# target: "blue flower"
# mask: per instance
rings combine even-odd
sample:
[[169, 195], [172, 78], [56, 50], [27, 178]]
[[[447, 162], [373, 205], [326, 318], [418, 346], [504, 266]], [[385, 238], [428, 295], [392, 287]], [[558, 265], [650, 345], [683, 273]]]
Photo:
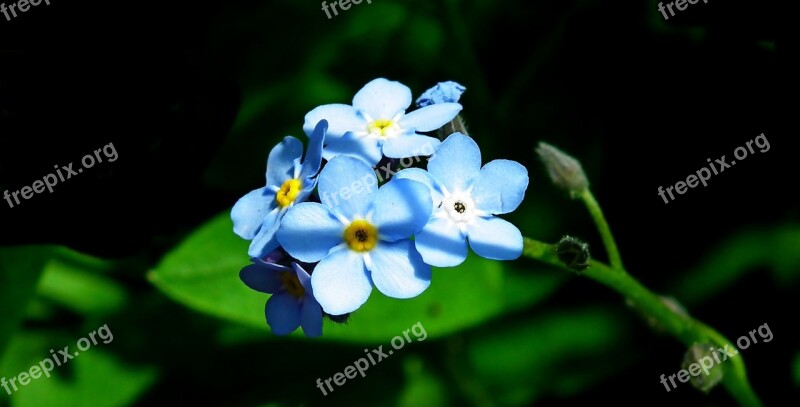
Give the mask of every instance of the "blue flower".
[[301, 164], [300, 159], [303, 153], [302, 143], [296, 138], [289, 136], [271, 150], [267, 163], [266, 186], [252, 191], [238, 200], [230, 213], [234, 224], [234, 232], [241, 237], [252, 241], [248, 251], [249, 257], [260, 258], [279, 247], [275, 234], [286, 211], [296, 203], [305, 201], [316, 186], [316, 177], [321, 165], [322, 146], [326, 135], [327, 122], [322, 120], [317, 123], [311, 136], [305, 159]]
[[415, 245], [426, 263], [439, 267], [449, 267], [461, 264], [468, 257], [467, 238], [473, 251], [483, 257], [496, 260], [509, 260], [518, 258], [521, 254], [523, 245], [522, 234], [513, 224], [492, 215], [509, 213], [517, 208], [521, 202], [528, 185], [528, 176], [526, 168], [517, 162], [508, 160], [493, 160], [481, 168], [481, 155], [477, 144], [469, 137], [460, 133], [453, 133], [442, 143], [428, 163], [428, 171], [414, 168], [400, 171], [395, 176], [396, 180], [412, 179], [426, 184], [430, 189], [434, 206], [431, 217], [421, 232], [415, 236]]
[[253, 264], [247, 266], [240, 271], [240, 279], [250, 288], [257, 291], [272, 294], [266, 304], [265, 311], [267, 323], [276, 335], [286, 335], [294, 331], [301, 325], [305, 334], [310, 337], [317, 337], [322, 335], [322, 311], [320, 305], [314, 297], [310, 281], [311, 277], [298, 263], [292, 262], [290, 267], [278, 264], [270, 259], [262, 260], [254, 257]]
[[432, 208], [430, 193], [426, 186], [413, 180], [392, 180], [378, 189], [375, 173], [360, 159], [341, 155], [329, 161], [319, 175], [319, 192], [321, 203], [306, 202], [296, 205], [288, 211], [277, 234], [278, 240], [289, 255], [303, 262], [318, 262], [310, 280], [315, 296], [327, 314], [338, 315], [354, 311], [366, 302], [374, 285], [381, 293], [394, 298], [410, 298], [421, 294], [430, 284], [431, 269], [415, 249], [410, 237], [421, 229], [429, 219]]
[[330, 127], [322, 156], [328, 160], [338, 155], [347, 155], [360, 158], [373, 167], [384, 155], [391, 158], [402, 158], [425, 155], [430, 155], [441, 142], [437, 139], [421, 135], [416, 133], [436, 130], [452, 120], [463, 107], [457, 103], [443, 103], [418, 109], [410, 113], [405, 112], [411, 104], [412, 98], [410, 89], [399, 82], [379, 78], [370, 82], [357, 92], [353, 99], [352, 105], [334, 104], [319, 106], [308, 113], [305, 118], [304, 130], [310, 135], [316, 122], [323, 119], [328, 120]]
[[421, 107], [444, 103], [454, 103], [458, 102], [466, 87], [453, 81], [439, 82], [437, 85], [427, 90], [416, 100], [416, 104]]

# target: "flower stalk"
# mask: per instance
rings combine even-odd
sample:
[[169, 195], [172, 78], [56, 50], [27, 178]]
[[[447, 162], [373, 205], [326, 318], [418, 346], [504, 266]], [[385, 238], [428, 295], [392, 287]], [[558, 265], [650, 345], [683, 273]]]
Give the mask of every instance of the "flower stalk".
[[607, 253], [611, 267], [617, 269], [623, 269], [622, 260], [613, 235], [610, 228], [600, 207], [590, 189], [586, 188], [580, 194], [580, 198], [584, 203], [592, 218], [598, 230]]
[[[682, 342], [689, 350], [698, 343], [711, 344], [721, 348], [735, 348], [734, 344], [717, 331], [700, 321], [693, 318], [679, 307], [670, 306], [664, 299], [649, 290], [630, 275], [624, 267], [615, 239], [601, 208], [588, 186], [588, 180], [579, 161], [558, 149], [545, 143], [540, 143], [537, 153], [543, 161], [552, 181], [569, 192], [572, 197], [581, 199], [589, 212], [597, 228], [609, 259], [609, 265], [593, 259], [588, 262], [588, 267], [580, 273], [616, 291], [626, 298], [626, 302], [666, 332]], [[749, 383], [742, 358], [735, 358], [723, 366], [722, 382], [728, 392], [742, 407], [762, 407], [763, 405]], [[555, 245], [545, 243], [525, 237], [523, 245], [523, 256], [537, 260], [565, 270], [574, 270], [564, 259], [558, 249], [563, 249], [563, 238], [561, 244]]]
[[[653, 293], [635, 279], [623, 267], [614, 267], [593, 259], [581, 274], [598, 282], [616, 291], [626, 298], [636, 309], [659, 323], [663, 329], [689, 347], [696, 343], [709, 343], [722, 348], [726, 347], [735, 348], [733, 343], [717, 331], [703, 323], [666, 305], [659, 296]], [[742, 357], [729, 360], [723, 367], [724, 371], [722, 382], [728, 392], [744, 407], [762, 407], [763, 405], [753, 390], [747, 378], [746, 371]], [[523, 256], [566, 270], [572, 270], [560, 260], [557, 253], [557, 245], [549, 244], [525, 237], [524, 241]], [[603, 218], [598, 205], [593, 205], [599, 213], [595, 220]], [[609, 237], [613, 240], [610, 230], [606, 229]]]

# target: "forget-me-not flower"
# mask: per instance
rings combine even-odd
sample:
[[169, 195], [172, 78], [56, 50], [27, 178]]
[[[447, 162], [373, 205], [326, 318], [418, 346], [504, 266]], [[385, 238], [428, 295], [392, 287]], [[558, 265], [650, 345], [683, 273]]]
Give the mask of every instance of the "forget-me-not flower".
[[427, 90], [416, 100], [416, 104], [421, 107], [444, 103], [454, 103], [458, 102], [462, 94], [466, 91], [466, 87], [454, 81], [448, 81], [444, 82], [440, 82], [435, 86]]
[[279, 244], [275, 236], [282, 219], [288, 209], [295, 204], [306, 200], [316, 186], [316, 177], [321, 165], [322, 148], [328, 123], [321, 119], [315, 126], [311, 134], [307, 153], [304, 161], [300, 161], [303, 154], [303, 145], [298, 139], [288, 136], [270, 152], [267, 164], [266, 177], [266, 186], [252, 191], [238, 200], [232, 210], [231, 215], [234, 225], [234, 232], [241, 237], [252, 241], [248, 251], [249, 257], [260, 258], [278, 248]]
[[516, 209], [521, 202], [528, 185], [528, 176], [526, 168], [517, 162], [508, 160], [493, 160], [481, 168], [481, 154], [478, 146], [472, 138], [460, 133], [453, 133], [442, 143], [428, 163], [428, 171], [414, 168], [402, 170], [396, 174], [396, 180], [413, 179], [426, 184], [432, 193], [433, 211], [430, 219], [421, 232], [415, 235], [415, 245], [426, 263], [439, 267], [449, 267], [461, 264], [468, 255], [467, 241], [474, 252], [483, 257], [496, 260], [509, 260], [518, 258], [521, 254], [523, 245], [522, 234], [513, 224], [492, 215], [508, 213]]
[[286, 335], [294, 331], [301, 326], [307, 337], [317, 337], [322, 335], [322, 311], [320, 305], [314, 297], [310, 281], [311, 277], [302, 266], [292, 261], [290, 267], [271, 261], [268, 256], [265, 260], [254, 258], [254, 263], [243, 268], [240, 272], [240, 279], [249, 287], [254, 290], [272, 295], [266, 303], [265, 314], [267, 323], [275, 335]]
[[306, 115], [304, 129], [307, 134], [311, 134], [314, 124], [325, 118], [330, 124], [323, 155], [328, 160], [338, 155], [347, 155], [360, 158], [373, 167], [384, 156], [391, 158], [403, 158], [430, 154], [441, 142], [437, 139], [416, 133], [436, 130], [452, 120], [463, 107], [457, 103], [442, 103], [421, 108], [407, 114], [406, 111], [412, 103], [412, 95], [410, 89], [399, 82], [378, 78], [370, 82], [357, 92], [353, 99], [352, 106], [343, 104], [330, 104], [317, 107]]
[[319, 262], [312, 274], [311, 283], [315, 297], [327, 314], [338, 315], [354, 311], [366, 302], [374, 285], [381, 293], [394, 298], [410, 298], [421, 294], [430, 284], [431, 269], [415, 249], [410, 237], [421, 229], [429, 219], [432, 208], [430, 192], [426, 186], [413, 180], [393, 180], [378, 188], [376, 176], [371, 168], [361, 160], [353, 157], [339, 156], [328, 162], [319, 175], [318, 190], [321, 203], [305, 202], [296, 205], [288, 211], [277, 234], [281, 246], [293, 257], [304, 262]]

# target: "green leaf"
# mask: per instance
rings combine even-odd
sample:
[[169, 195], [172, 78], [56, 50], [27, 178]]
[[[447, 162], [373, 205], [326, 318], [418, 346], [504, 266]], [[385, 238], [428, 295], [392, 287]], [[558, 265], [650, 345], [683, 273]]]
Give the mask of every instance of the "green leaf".
[[[368, 302], [352, 315], [347, 324], [325, 323], [323, 340], [384, 343], [420, 321], [431, 337], [439, 337], [480, 324], [501, 314], [533, 304], [544, 299], [566, 280], [566, 275], [556, 273], [513, 270], [518, 263], [503, 263], [470, 256], [464, 264], [456, 268], [434, 269], [431, 287], [423, 294], [413, 299], [403, 300], [389, 298], [374, 290]], [[229, 212], [225, 212], [194, 232], [181, 244], [167, 255], [149, 275], [150, 281], [172, 298], [200, 312], [261, 328], [266, 328], [263, 309], [268, 296], [248, 289], [238, 278], [238, 271], [248, 264], [247, 251], [248, 243], [233, 234]], [[303, 336], [299, 329], [294, 335]]]
[[623, 352], [626, 344], [627, 330], [625, 323], [610, 310], [593, 308], [544, 315], [530, 320], [518, 321], [497, 328], [474, 339], [468, 353], [469, 366], [474, 373], [474, 381], [485, 387], [484, 391], [502, 405], [530, 405], [532, 401], [545, 395], [569, 396], [584, 390], [604, 377], [619, 370], [632, 361], [633, 351]]
[[423, 358], [412, 356], [404, 360], [405, 386], [399, 398], [398, 407], [442, 406], [449, 405], [446, 387], [442, 380], [426, 369]]
[[686, 273], [676, 283], [672, 292], [679, 293], [679, 298], [684, 305], [696, 304], [724, 290], [741, 278], [749, 271], [762, 267], [768, 267], [772, 269], [779, 285], [784, 286], [796, 282], [800, 276], [800, 238], [800, 225], [792, 224], [770, 229], [747, 230], [734, 236], [717, 246], [698, 267]]
[[798, 352], [795, 356], [793, 363], [793, 372], [794, 382], [796, 387], [800, 388], [800, 352]]
[[0, 307], [3, 311], [3, 316], [0, 320], [0, 357], [2, 357], [10, 339], [23, 319], [28, 304], [35, 292], [37, 282], [52, 252], [52, 246], [24, 246], [22, 247], [0, 247]]
[[[11, 395], [11, 407], [67, 407], [82, 406], [105, 407], [120, 407], [129, 405], [155, 382], [156, 372], [153, 368], [133, 367], [121, 362], [97, 346], [107, 346], [101, 342], [60, 366], [54, 366], [49, 378], [43, 374], [23, 387], [17, 382], [18, 390]], [[10, 378], [29, 371], [51, 356], [49, 349], [60, 349], [66, 345], [70, 345], [70, 350], [75, 348], [76, 339], [64, 333], [25, 332], [15, 336], [9, 349], [9, 356], [0, 366], [4, 375]]]
[[57, 303], [79, 314], [107, 315], [115, 312], [123, 308], [127, 302], [127, 293], [119, 284], [101, 274], [111, 268], [111, 262], [89, 256], [64, 248], [57, 248], [54, 258], [49, 261], [38, 286], [37, 293], [42, 297]]

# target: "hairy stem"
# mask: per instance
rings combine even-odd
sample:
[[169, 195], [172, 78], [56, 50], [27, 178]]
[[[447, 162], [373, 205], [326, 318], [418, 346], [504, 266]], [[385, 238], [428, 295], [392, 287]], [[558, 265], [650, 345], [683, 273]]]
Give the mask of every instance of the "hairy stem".
[[611, 267], [617, 269], [623, 269], [622, 260], [612, 233], [599, 204], [588, 188], [581, 193], [580, 198], [582, 199], [595, 223], [600, 234], [608, 256]]
[[[631, 276], [621, 267], [613, 267], [598, 261], [592, 260], [589, 268], [581, 273], [613, 289], [628, 299], [635, 308], [658, 323], [663, 329], [689, 347], [696, 343], [707, 343], [722, 348], [735, 349], [734, 344], [712, 328], [695, 319], [670, 307], [657, 295], [650, 291]], [[722, 366], [724, 373], [722, 383], [742, 407], [762, 407], [762, 404], [751, 387], [747, 378], [744, 363], [740, 355], [730, 359]], [[525, 237], [523, 255], [565, 270], [570, 270], [560, 262], [556, 254], [556, 246]], [[598, 217], [593, 215], [597, 222], [599, 218], [605, 226], [606, 233], [613, 244], [613, 240], [601, 212]], [[611, 253], [616, 253], [617, 262], [619, 257], [614, 244], [613, 251], [609, 249], [609, 257], [614, 258]], [[596, 201], [594, 207], [599, 211]], [[589, 193], [590, 201], [594, 200]], [[603, 227], [599, 226], [602, 235]]]

